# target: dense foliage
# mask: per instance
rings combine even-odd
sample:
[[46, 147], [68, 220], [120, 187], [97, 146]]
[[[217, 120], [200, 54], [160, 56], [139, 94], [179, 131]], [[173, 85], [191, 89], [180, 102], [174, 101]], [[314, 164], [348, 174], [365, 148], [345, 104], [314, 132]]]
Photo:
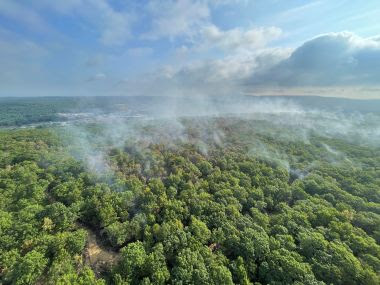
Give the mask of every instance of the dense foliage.
[[[190, 121], [185, 124], [192, 140], [180, 140], [174, 143], [134, 141], [106, 149], [109, 170], [104, 173], [91, 173], [82, 162], [74, 159], [61, 133], [48, 128], [0, 131], [0, 276], [2, 284], [274, 284], [380, 284], [380, 148], [354, 144], [341, 138], [329, 138], [311, 134], [307, 141], [276, 136], [276, 127], [268, 123], [250, 120], [213, 119], [212, 130], [223, 130], [223, 138], [216, 139], [212, 133], [202, 139], [205, 144], [199, 144], [198, 138], [202, 136]], [[91, 246], [96, 246], [97, 252], [91, 252]]]

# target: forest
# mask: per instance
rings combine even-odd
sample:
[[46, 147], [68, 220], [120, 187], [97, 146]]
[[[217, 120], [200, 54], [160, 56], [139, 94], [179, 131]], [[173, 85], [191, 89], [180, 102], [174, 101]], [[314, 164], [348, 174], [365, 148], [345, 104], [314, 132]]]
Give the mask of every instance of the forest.
[[[60, 125], [0, 129], [0, 284], [225, 284], [258, 285], [303, 284], [310, 285], [347, 284], [380, 285], [380, 153], [378, 115], [373, 113], [361, 116], [298, 112], [289, 114], [277, 113], [246, 115], [227, 115], [150, 119], [117, 119]], [[4, 126], [16, 125], [17, 120], [7, 102], [9, 112], [2, 112]]]

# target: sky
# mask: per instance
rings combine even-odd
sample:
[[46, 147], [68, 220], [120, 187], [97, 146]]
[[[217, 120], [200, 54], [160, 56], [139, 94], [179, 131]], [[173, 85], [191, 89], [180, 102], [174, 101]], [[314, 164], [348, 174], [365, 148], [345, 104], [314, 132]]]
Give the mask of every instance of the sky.
[[72, 0], [57, 1], [47, 0], [0, 0], [0, 96], [87, 96], [150, 95], [183, 96], [213, 95], [217, 96], [260, 95], [313, 95], [358, 98], [380, 98], [380, 8], [380, 0], [324, 0], [316, 1], [294, 0]]

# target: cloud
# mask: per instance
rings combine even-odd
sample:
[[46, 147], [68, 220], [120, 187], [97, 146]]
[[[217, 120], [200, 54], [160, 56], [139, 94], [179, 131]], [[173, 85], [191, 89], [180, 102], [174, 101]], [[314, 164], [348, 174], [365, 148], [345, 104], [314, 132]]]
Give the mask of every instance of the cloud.
[[201, 29], [201, 38], [202, 40], [201, 47], [206, 48], [217, 48], [228, 51], [245, 50], [250, 50], [258, 48], [262, 48], [266, 46], [269, 42], [274, 40], [280, 37], [282, 33], [281, 29], [274, 27], [257, 27], [245, 30], [240, 28], [238, 28], [227, 30], [221, 30], [214, 25], [210, 25]]
[[370, 40], [378, 42], [380, 42], [380, 35], [372, 37], [371, 36]]
[[[220, 47], [227, 47], [238, 43], [235, 42], [237, 37], [246, 40], [246, 43], [256, 44], [261, 40], [257, 37], [264, 37], [264, 33], [269, 33], [269, 36], [279, 32], [279, 29], [271, 28], [267, 30], [254, 29], [246, 31], [239, 29], [234, 29], [227, 31], [220, 31], [217, 27], [213, 25], [211, 17], [212, 9], [219, 6], [232, 5], [247, 3], [247, 0], [173, 0], [153, 1], [148, 2], [146, 9], [152, 21], [151, 28], [148, 32], [141, 34], [142, 39], [156, 40], [166, 38], [173, 40], [177, 38], [184, 38], [193, 44], [201, 40], [209, 41], [209, 43], [213, 42]], [[226, 36], [226, 40], [221, 39]]]
[[192, 37], [199, 29], [202, 26], [209, 20], [210, 14], [208, 3], [205, 1], [177, 0], [165, 0], [161, 1], [150, 1], [147, 8], [152, 18], [152, 29], [141, 37], [145, 39], [156, 40], [160, 38], [168, 38], [173, 39], [177, 37]]
[[256, 69], [262, 69], [276, 64], [283, 59], [289, 56], [289, 49], [262, 49], [254, 53], [246, 54], [238, 54], [219, 59], [209, 60], [199, 60], [179, 67], [167, 66], [154, 71], [121, 81], [118, 85], [120, 91], [130, 95], [144, 95], [148, 94], [152, 95], [179, 96], [218, 95], [235, 95], [243, 93], [245, 87], [243, 84], [246, 79], [254, 73]]
[[[379, 96], [380, 84], [378, 80], [380, 73], [380, 42], [373, 38], [362, 38], [350, 33], [345, 32], [322, 35], [308, 41], [296, 49], [282, 48], [252, 48], [250, 53], [233, 52], [219, 59], [194, 61], [179, 67], [169, 67], [157, 70], [148, 75], [126, 81], [121, 84], [122, 88], [127, 87], [128, 93], [172, 95], [176, 96], [249, 94], [260, 95], [313, 95], [375, 98]], [[256, 46], [262, 46], [245, 39], [245, 33], [240, 31], [239, 35], [234, 42], [243, 43], [242, 47]], [[228, 48], [236, 51], [237, 44], [226, 44]], [[216, 30], [216, 36], [209, 37], [218, 39], [222, 31]]]
[[291, 87], [314, 86], [332, 87], [333, 86], [358, 86], [379, 85], [380, 67], [380, 42], [373, 39], [362, 38], [351, 33], [345, 32], [340, 33], [332, 33], [319, 36], [306, 42], [301, 46], [294, 50], [290, 57], [280, 62], [269, 69], [258, 71], [251, 76], [247, 82], [249, 85], [258, 86], [276, 86]]

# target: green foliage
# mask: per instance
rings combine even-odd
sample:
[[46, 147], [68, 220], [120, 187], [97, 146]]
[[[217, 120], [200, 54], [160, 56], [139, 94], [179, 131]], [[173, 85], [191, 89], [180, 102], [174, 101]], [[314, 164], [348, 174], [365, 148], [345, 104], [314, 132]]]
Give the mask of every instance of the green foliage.
[[24, 256], [19, 258], [19, 261], [15, 264], [13, 269], [9, 275], [5, 277], [6, 281], [9, 277], [9, 281], [14, 284], [32, 284], [36, 282], [41, 276], [47, 264], [47, 260], [42, 253], [37, 251], [33, 250], [29, 252]]
[[[273, 137], [262, 129], [271, 127], [259, 121], [227, 119], [215, 119], [214, 123], [222, 125], [227, 137], [220, 145], [206, 140], [207, 152], [190, 142], [168, 144], [152, 143], [148, 144], [128, 143], [123, 147], [106, 149], [112, 175], [94, 175], [72, 157], [68, 146], [59, 140], [53, 129], [0, 130], [0, 283], [5, 284], [248, 284], [380, 284], [380, 149], [347, 142], [343, 139], [312, 136], [308, 142]], [[251, 154], [259, 142], [289, 158], [288, 166]], [[331, 162], [331, 153], [325, 151], [321, 144], [329, 144], [345, 155], [345, 159]], [[96, 243], [91, 239], [89, 233], [96, 236]]]

